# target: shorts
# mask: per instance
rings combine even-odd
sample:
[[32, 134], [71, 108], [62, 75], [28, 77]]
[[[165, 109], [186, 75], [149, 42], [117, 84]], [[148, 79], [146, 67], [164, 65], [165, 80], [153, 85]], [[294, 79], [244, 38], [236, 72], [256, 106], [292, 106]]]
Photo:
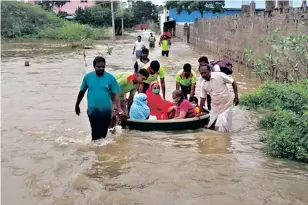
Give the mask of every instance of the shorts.
[[149, 43], [149, 48], [154, 48], [155, 47], [155, 43]]
[[166, 51], [162, 51], [162, 56], [167, 56], [168, 58], [169, 51], [170, 50]]
[[106, 137], [108, 132], [108, 128], [110, 124], [111, 120], [111, 112], [110, 114], [100, 115], [88, 115], [91, 127], [91, 130], [92, 140], [97, 140]]
[[180, 83], [180, 87], [183, 95], [185, 99], [187, 99], [187, 95], [189, 95], [191, 91], [191, 85], [187, 86], [181, 85]]
[[143, 51], [139, 50], [134, 51], [137, 53], [135, 53], [137, 58], [141, 57], [142, 52]]

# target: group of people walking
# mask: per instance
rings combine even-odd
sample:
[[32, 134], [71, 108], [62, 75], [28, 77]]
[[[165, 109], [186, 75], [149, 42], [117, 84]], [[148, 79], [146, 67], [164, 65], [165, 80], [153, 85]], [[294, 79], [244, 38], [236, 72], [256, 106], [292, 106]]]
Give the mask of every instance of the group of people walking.
[[[166, 96], [165, 73], [163, 68], [157, 60], [151, 61], [148, 57], [149, 51], [144, 45], [139, 53], [137, 42], [133, 54], [136, 51], [137, 60], [134, 65], [134, 72], [130, 73], [119, 73], [114, 76], [105, 71], [106, 60], [100, 56], [96, 57], [93, 62], [94, 71], [85, 75], [76, 102], [75, 111], [78, 116], [80, 113], [79, 105], [87, 91], [88, 110], [87, 111], [92, 131], [92, 140], [94, 140], [106, 137], [109, 128], [114, 126], [111, 120], [118, 116], [127, 116], [132, 119], [141, 120], [154, 119], [158, 120], [165, 119], [180, 119], [196, 117], [206, 112], [205, 105], [207, 101], [207, 109], [210, 110], [210, 119], [209, 128], [215, 129], [226, 132], [230, 131], [232, 120], [232, 108], [233, 102], [236, 106], [239, 102], [236, 82], [232, 78], [220, 70], [218, 65], [215, 65], [216, 71], [205, 56], [199, 58], [199, 66], [200, 78], [198, 81], [200, 88], [200, 103], [198, 106], [198, 98], [195, 94], [197, 79], [197, 75], [193, 70], [189, 63], [184, 64], [183, 68], [177, 72], [175, 78], [176, 82], [175, 89], [172, 94], [172, 102], [166, 101]], [[233, 88], [232, 93], [226, 84], [231, 84]], [[129, 93], [128, 99], [124, 96]]]

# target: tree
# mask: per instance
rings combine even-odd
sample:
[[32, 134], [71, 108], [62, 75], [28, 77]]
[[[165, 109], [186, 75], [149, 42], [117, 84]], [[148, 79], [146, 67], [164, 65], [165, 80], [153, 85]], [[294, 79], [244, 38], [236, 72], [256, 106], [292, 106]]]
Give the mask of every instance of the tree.
[[59, 7], [61, 7], [68, 2], [69, 2], [69, 0], [55, 1], [39, 0], [41, 1], [35, 1], [35, 3], [39, 5], [44, 9], [50, 11], [55, 7], [61, 8]]
[[202, 18], [203, 16], [205, 11], [209, 11], [213, 13], [222, 12], [224, 11], [225, 1], [167, 1], [166, 4], [167, 9], [173, 8], [177, 9], [178, 14], [185, 10], [190, 14], [192, 11], [196, 10], [200, 12]]
[[134, 14], [134, 17], [138, 24], [139, 23], [145, 23], [149, 20], [152, 20], [156, 22], [158, 21], [158, 13], [155, 5], [150, 1], [133, 1], [132, 4], [132, 10]]

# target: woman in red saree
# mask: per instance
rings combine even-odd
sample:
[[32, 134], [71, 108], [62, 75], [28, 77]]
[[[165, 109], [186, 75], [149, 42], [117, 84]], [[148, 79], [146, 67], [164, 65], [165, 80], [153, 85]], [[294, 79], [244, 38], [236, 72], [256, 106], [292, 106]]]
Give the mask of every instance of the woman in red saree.
[[150, 84], [149, 88], [146, 93], [147, 97], [148, 105], [150, 109], [150, 115], [155, 116], [156, 116], [158, 120], [166, 119], [170, 119], [168, 117], [168, 108], [169, 108], [175, 105], [174, 104], [170, 102], [163, 99], [162, 98], [159, 93], [160, 93], [160, 87], [158, 81], [154, 81]]

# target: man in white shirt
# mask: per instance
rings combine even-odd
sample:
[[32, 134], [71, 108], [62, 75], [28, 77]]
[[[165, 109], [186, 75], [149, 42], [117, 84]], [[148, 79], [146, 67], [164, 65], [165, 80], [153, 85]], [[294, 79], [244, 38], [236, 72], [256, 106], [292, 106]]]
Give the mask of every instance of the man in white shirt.
[[[204, 80], [202, 82], [200, 94], [201, 101], [199, 106], [202, 112], [208, 93], [211, 97], [211, 106], [212, 108], [210, 114], [210, 121], [208, 125], [209, 128], [224, 132], [228, 132], [231, 130], [232, 122], [232, 107], [234, 102], [235, 107], [239, 102], [237, 84], [233, 79], [222, 72], [212, 72], [213, 69], [211, 65], [200, 65], [199, 69], [201, 75]], [[226, 84], [232, 84], [234, 92], [234, 96], [230, 93], [228, 88]]]
[[133, 51], [133, 55], [134, 55], [136, 51], [136, 57], [139, 58], [141, 56], [142, 50], [145, 46], [144, 42], [142, 41], [141, 40], [141, 36], [138, 36], [137, 41], [136, 40], [135, 45]]
[[136, 61], [134, 65], [134, 71], [136, 74], [139, 70], [139, 69], [143, 68], [147, 69], [150, 65], [150, 61], [149, 57], [148, 59], [149, 51], [147, 48], [143, 48], [141, 53], [141, 57], [138, 59]]

